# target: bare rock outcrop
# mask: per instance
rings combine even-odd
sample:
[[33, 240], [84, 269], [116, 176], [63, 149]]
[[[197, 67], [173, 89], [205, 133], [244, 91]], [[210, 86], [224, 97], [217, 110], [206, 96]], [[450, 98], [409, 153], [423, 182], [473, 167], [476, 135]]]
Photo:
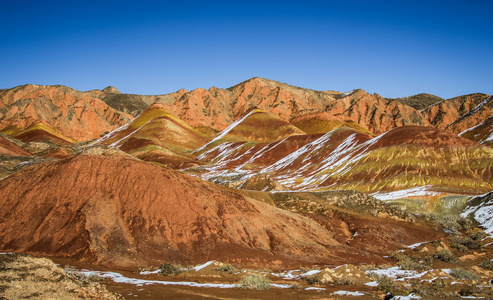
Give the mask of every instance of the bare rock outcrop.
[[127, 123], [133, 117], [129, 115], [111, 108], [102, 100], [64, 86], [53, 86], [26, 85], [0, 91], [0, 130], [10, 126], [16, 126], [22, 130], [34, 124], [42, 122], [66, 136], [78, 141], [84, 141], [99, 137], [103, 132], [110, 131]]

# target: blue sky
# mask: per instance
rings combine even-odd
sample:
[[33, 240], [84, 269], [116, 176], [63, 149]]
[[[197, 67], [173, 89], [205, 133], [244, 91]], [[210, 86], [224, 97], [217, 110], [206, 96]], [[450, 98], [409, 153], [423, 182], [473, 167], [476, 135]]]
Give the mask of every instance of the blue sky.
[[493, 26], [490, 21], [493, 1], [404, 1], [247, 1], [143, 1], [3, 1], [0, 16], [0, 88], [8, 88], [28, 83], [48, 85], [61, 84], [80, 90], [101, 89], [111, 84], [124, 93], [149, 94], [165, 94], [184, 88], [189, 90], [214, 86], [226, 88], [252, 77], [258, 76], [312, 89], [347, 91], [358, 88], [387, 97], [405, 96], [425, 92], [447, 98], [475, 92], [492, 94], [493, 80]]

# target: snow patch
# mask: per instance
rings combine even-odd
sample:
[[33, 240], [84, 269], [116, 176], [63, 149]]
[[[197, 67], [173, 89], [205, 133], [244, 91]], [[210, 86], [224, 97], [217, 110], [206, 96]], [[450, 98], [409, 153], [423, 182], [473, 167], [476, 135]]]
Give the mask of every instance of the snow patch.
[[466, 133], [473, 130], [478, 127], [482, 125], [482, 124], [485, 122], [481, 123], [472, 127], [467, 129], [457, 135], [461, 136]]
[[466, 114], [467, 115], [473, 115], [478, 111], [485, 105], [493, 99], [493, 95], [490, 95], [486, 100], [479, 104], [473, 109]]
[[300, 275], [300, 276], [304, 277], [302, 276], [311, 276], [317, 274], [321, 272], [320, 270], [312, 270], [310, 271], [309, 271], [305, 273]]
[[425, 241], [427, 242], [422, 242], [413, 244], [406, 247], [405, 248], [398, 251], [396, 252], [404, 252], [406, 248], [407, 249], [411, 249], [413, 250], [420, 246], [424, 244], [429, 243], [429, 241]]
[[356, 90], [354, 88], [353, 90], [340, 94], [344, 97], [345, 97], [351, 94]]
[[161, 271], [161, 269], [156, 269], [158, 270], [150, 271], [141, 271], [140, 274], [141, 275], [159, 274]]
[[108, 133], [99, 139], [88, 145], [88, 147], [91, 146], [95, 146], [93, 145], [99, 144], [113, 136], [114, 134], [124, 130], [127, 129], [132, 121], [129, 122], [112, 131]]
[[20, 162], [17, 166], [18, 167], [29, 164], [31, 162], [29, 161], [22, 161], [24, 162]]
[[483, 141], [485, 142], [493, 142], [493, 131], [490, 136]]
[[197, 266], [194, 267], [194, 270], [197, 271], [198, 271], [214, 263], [216, 261], [214, 260], [210, 261], [209, 261], [201, 265]]
[[370, 287], [376, 287], [380, 284], [379, 283], [378, 281], [372, 281], [374, 282], [368, 282], [363, 284]]
[[491, 237], [493, 237], [493, 201], [484, 199], [484, 201], [481, 201], [480, 204], [473, 206], [469, 204], [476, 199], [479, 198], [485, 198], [492, 194], [493, 192], [488, 193], [471, 198], [468, 202], [468, 204], [461, 214], [462, 217], [466, 218], [472, 214], [473, 218], [481, 224], [485, 228], [485, 232], [490, 234]]
[[195, 287], [218, 288], [235, 288], [239, 287], [235, 284], [204, 283], [189, 282], [183, 281], [168, 281], [152, 280], [148, 280], [126, 277], [119, 273], [115, 272], [103, 272], [97, 271], [81, 270], [80, 273], [86, 275], [86, 276], [95, 275], [112, 280], [116, 283], [121, 283], [130, 284], [138, 286], [158, 284], [163, 285], [174, 285]]
[[365, 294], [361, 292], [357, 291], [356, 292], [344, 291], [340, 290], [342, 291], [337, 291], [332, 293], [333, 295], [344, 296], [364, 296]]
[[365, 273], [373, 273], [380, 276], [387, 276], [393, 279], [404, 278], [415, 276], [420, 273], [416, 272], [418, 271], [410, 270], [402, 270], [400, 267], [396, 266], [397, 267], [393, 267], [385, 269], [377, 269], [368, 271]]
[[421, 297], [413, 293], [411, 294], [410, 294], [406, 296], [395, 296], [391, 299], [402, 300], [406, 300], [417, 299], [421, 299]]
[[298, 279], [301, 277], [298, 275], [296, 275], [292, 273], [299, 272], [301, 271], [299, 270], [288, 270], [290, 271], [286, 271], [279, 273], [271, 273], [271, 275], [282, 278], [282, 279], [289, 280], [294, 279]]
[[423, 186], [417, 187], [396, 191], [386, 193], [378, 192], [371, 194], [370, 195], [379, 200], [385, 201], [386, 200], [392, 200], [410, 197], [419, 196], [438, 196], [443, 194], [443, 193], [432, 191], [433, 186], [430, 185]]

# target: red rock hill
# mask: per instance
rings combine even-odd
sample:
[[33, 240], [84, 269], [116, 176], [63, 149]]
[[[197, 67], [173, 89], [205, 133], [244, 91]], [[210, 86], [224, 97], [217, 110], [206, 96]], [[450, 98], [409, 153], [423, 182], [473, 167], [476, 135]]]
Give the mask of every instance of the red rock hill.
[[[286, 263], [297, 264], [301, 262], [326, 263], [356, 262], [382, 256], [367, 253], [363, 256], [356, 255], [362, 250], [344, 243], [352, 237], [344, 222], [334, 217], [320, 223], [306, 217], [262, 203], [227, 189], [166, 169], [126, 157], [93, 156], [81, 155], [72, 158], [37, 165], [22, 170], [0, 181], [0, 194], [4, 196], [0, 204], [0, 250], [53, 255], [79, 259], [111, 266], [136, 268], [151, 264], [156, 265], [164, 261], [174, 261], [184, 263], [197, 263], [212, 259], [234, 262], [239, 265], [280, 264]], [[374, 224], [376, 235], [381, 236], [383, 232], [392, 243], [400, 247], [424, 238], [423, 230], [408, 224], [398, 225], [391, 223]], [[393, 234], [400, 236], [388, 236], [385, 226], [394, 228]]]

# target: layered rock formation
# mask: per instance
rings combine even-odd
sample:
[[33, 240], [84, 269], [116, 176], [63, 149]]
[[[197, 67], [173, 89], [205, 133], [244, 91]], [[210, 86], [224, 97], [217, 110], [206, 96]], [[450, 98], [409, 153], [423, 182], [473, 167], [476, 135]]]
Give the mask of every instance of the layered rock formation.
[[423, 110], [421, 113], [430, 123], [434, 127], [447, 130], [452, 132], [458, 134], [470, 128], [479, 124], [493, 115], [493, 100], [492, 96], [481, 94], [470, 94], [442, 101]]
[[[293, 190], [356, 190], [368, 193], [383, 193], [420, 187], [427, 187], [414, 194], [424, 196], [450, 194], [479, 194], [493, 189], [493, 149], [442, 130], [418, 126], [401, 126], [374, 138], [369, 135], [350, 128], [339, 128], [311, 140], [304, 136], [295, 138], [304, 142], [286, 152], [286, 148], [293, 144], [289, 139], [269, 144], [250, 145], [241, 143], [221, 144], [199, 156], [205, 164], [193, 173], [204, 179], [212, 178], [217, 183], [222, 176], [224, 181], [243, 180], [259, 172], [268, 175], [274, 180]], [[404, 197], [413, 191], [400, 195]]]
[[96, 138], [103, 133], [121, 126], [144, 111], [150, 104], [159, 103], [170, 113], [210, 138], [216, 133], [225, 129], [252, 109], [258, 108], [285, 121], [289, 122], [309, 134], [324, 133], [341, 126], [346, 126], [377, 135], [399, 126], [410, 125], [431, 126], [448, 130], [456, 134], [479, 124], [492, 115], [492, 102], [488, 95], [474, 94], [444, 100], [433, 95], [423, 94], [398, 99], [384, 99], [377, 94], [371, 95], [360, 89], [346, 93], [309, 90], [262, 78], [253, 78], [225, 90], [215, 87], [190, 91], [182, 90], [165, 95], [150, 96], [123, 94], [113, 87], [85, 92], [80, 92], [63, 86], [42, 86], [28, 85], [0, 91], [0, 129], [10, 126], [16, 126], [22, 130], [34, 123], [42, 122], [68, 137], [78, 141]]
[[27, 151], [19, 145], [14, 142], [10, 139], [4, 136], [0, 135], [0, 154], [17, 156], [21, 156], [26, 155], [28, 156], [33, 155]]
[[127, 114], [117, 111], [107, 105], [104, 101], [64, 86], [51, 86], [25, 85], [10, 89], [0, 91], [0, 130], [16, 128], [20, 131], [40, 123], [47, 125], [65, 136], [78, 141], [84, 141], [99, 137], [103, 133], [114, 129], [127, 123], [132, 117]]

